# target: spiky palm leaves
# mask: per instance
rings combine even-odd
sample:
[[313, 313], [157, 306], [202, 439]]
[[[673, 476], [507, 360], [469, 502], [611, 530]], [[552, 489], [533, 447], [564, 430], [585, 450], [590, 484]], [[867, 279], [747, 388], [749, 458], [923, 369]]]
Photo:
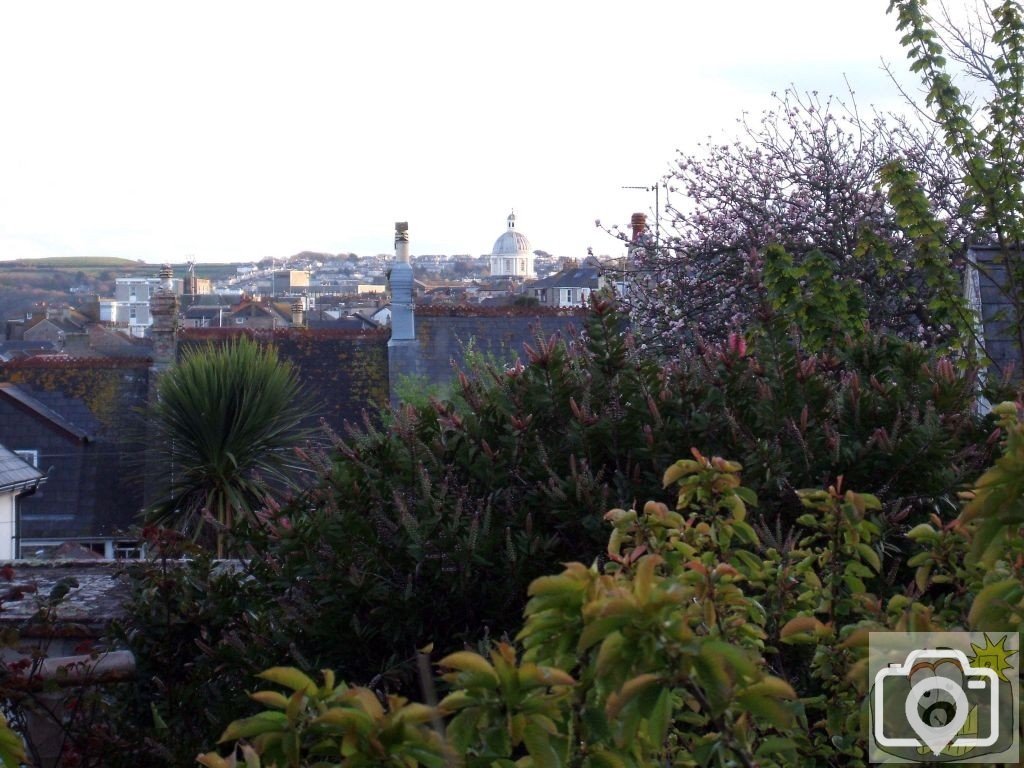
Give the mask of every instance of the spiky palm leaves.
[[[150, 444], [155, 449], [159, 496], [147, 509], [149, 521], [172, 526], [197, 538], [204, 534], [206, 512], [227, 529], [252, 516], [274, 495], [294, 488], [300, 471], [294, 451], [310, 434], [301, 424], [310, 407], [291, 366], [279, 360], [275, 349], [243, 337], [221, 346], [208, 345], [186, 351], [182, 360], [159, 379], [157, 400], [150, 408]], [[217, 536], [218, 555], [223, 556], [222, 536]]]

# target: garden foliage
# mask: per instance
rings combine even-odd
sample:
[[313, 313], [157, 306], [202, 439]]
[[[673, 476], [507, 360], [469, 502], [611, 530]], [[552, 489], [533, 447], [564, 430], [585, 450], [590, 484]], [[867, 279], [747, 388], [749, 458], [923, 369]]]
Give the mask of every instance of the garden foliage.
[[458, 650], [439, 661], [450, 691], [434, 708], [392, 697], [383, 703], [370, 690], [338, 684], [328, 672], [321, 687], [297, 670], [274, 668], [262, 676], [289, 689], [252, 694], [267, 709], [230, 725], [220, 739], [233, 747], [228, 758], [209, 752], [199, 762], [212, 768], [236, 766], [239, 753], [247, 766], [347, 766], [399, 764], [410, 766], [638, 766], [661, 764], [692, 766], [866, 766], [863, 698], [867, 691], [867, 638], [869, 631], [1019, 630], [1024, 619], [1024, 573], [1020, 532], [1024, 470], [1024, 430], [1017, 405], [1000, 406], [1003, 454], [981, 478], [956, 516], [936, 515], [900, 535], [919, 571], [909, 580], [890, 576], [902, 558], [883, 547], [883, 504], [876, 497], [844, 489], [841, 478], [824, 490], [802, 490], [797, 495], [803, 511], [780, 543], [760, 535], [750, 521], [758, 499], [739, 482], [740, 465], [698, 453], [669, 467], [663, 481], [677, 491], [675, 510], [659, 502], [607, 512], [612, 531], [604, 558], [589, 566], [575, 562], [532, 583], [517, 648], [497, 642], [487, 655]]
[[[905, 528], [955, 511], [956, 490], [981, 470], [993, 449], [972, 410], [973, 377], [919, 347], [863, 334], [812, 352], [791, 331], [784, 306], [747, 339], [737, 336], [665, 366], [636, 349], [611, 301], [595, 302], [582, 338], [536, 340], [520, 364], [483, 363], [457, 377], [450, 401], [429, 400], [397, 409], [385, 423], [353, 426], [325, 457], [311, 457], [320, 481], [313, 490], [283, 508], [271, 504], [234, 527], [226, 544], [248, 560], [244, 572], [215, 571], [207, 555], [196, 552], [192, 563], [155, 563], [129, 569], [134, 596], [117, 635], [138, 657], [144, 685], [119, 693], [113, 709], [130, 722], [133, 764], [166, 766], [207, 744], [200, 731], [216, 732], [255, 705], [244, 697], [258, 669], [287, 664], [315, 677], [322, 668], [374, 691], [378, 697], [418, 695], [417, 649], [433, 644], [435, 658], [472, 646], [487, 654], [491, 642], [513, 642], [531, 583], [566, 562], [592, 563], [599, 554], [599, 570], [638, 547], [623, 540], [620, 549], [606, 554], [608, 508], [630, 510], [638, 499], [663, 498], [663, 470], [689, 445], [707, 446], [708, 454], [736, 456], [758, 505], [742, 522], [763, 545], [747, 544], [759, 562], [792, 546], [801, 512], [797, 489], [833, 485], [837, 478], [880, 499], [874, 545], [893, 583], [913, 577], [901, 564]], [[187, 542], [153, 528], [154, 547], [172, 558]], [[764, 620], [774, 625], [782, 614], [770, 609]]]
[[829, 483], [844, 474], [848, 483], [885, 499], [886, 536], [906, 520], [923, 521], [929, 512], [952, 508], [957, 488], [983, 465], [989, 448], [971, 410], [973, 378], [913, 345], [866, 335], [812, 354], [790, 335], [785, 322], [770, 322], [749, 343], [739, 338], [663, 366], [634, 349], [611, 302], [596, 302], [583, 339], [541, 340], [528, 349], [525, 364], [485, 367], [459, 375], [451, 400], [401, 407], [384, 427], [368, 423], [337, 440], [332, 464], [322, 468], [323, 482], [300, 503], [272, 515], [246, 535], [258, 580], [278, 595], [274, 608], [284, 625], [304, 628], [293, 643], [309, 671], [329, 665], [347, 678], [393, 686], [410, 677], [417, 648], [433, 642], [440, 652], [513, 631], [528, 585], [556, 563], [589, 558], [603, 546], [603, 512], [660, 494], [661, 472], [683, 446], [700, 445], [743, 462], [748, 483], [762, 501], [757, 524], [782, 532], [794, 522], [795, 489]]

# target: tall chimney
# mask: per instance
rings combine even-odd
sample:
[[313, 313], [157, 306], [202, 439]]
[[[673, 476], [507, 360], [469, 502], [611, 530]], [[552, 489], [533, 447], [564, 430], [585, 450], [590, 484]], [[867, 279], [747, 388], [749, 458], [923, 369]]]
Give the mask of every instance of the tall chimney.
[[300, 300], [295, 300], [291, 305], [291, 318], [293, 327], [305, 327], [305, 310], [303, 304]]
[[395, 260], [388, 273], [390, 288], [392, 309], [391, 322], [391, 342], [415, 340], [413, 299], [414, 279], [413, 271], [409, 261], [409, 235], [407, 222], [395, 222]]
[[173, 290], [173, 272], [170, 265], [164, 265], [159, 273], [159, 286], [150, 299], [150, 311], [152, 322], [150, 333], [153, 345], [153, 361], [152, 374], [159, 374], [175, 362], [176, 354], [176, 338], [178, 326], [178, 300]]
[[637, 242], [646, 230], [646, 214], [638, 212], [631, 215], [632, 242]]
[[396, 407], [399, 402], [397, 384], [405, 377], [417, 375], [421, 372], [415, 329], [414, 300], [413, 296], [414, 282], [413, 270], [409, 261], [409, 238], [407, 222], [395, 222], [395, 260], [388, 270], [387, 274], [390, 291], [391, 309], [391, 334], [388, 343], [388, 373], [391, 404]]
[[[171, 266], [164, 264], [159, 273], [159, 284], [151, 294], [149, 303], [152, 322], [149, 332], [152, 343], [152, 361], [148, 371], [148, 401], [151, 406], [157, 402], [158, 380], [161, 375], [175, 364], [177, 355], [177, 338], [179, 301], [173, 289], [173, 272]], [[162, 471], [158, 468], [159, 456], [147, 446], [145, 453], [144, 503], [148, 505], [167, 492], [166, 486], [159, 480]]]

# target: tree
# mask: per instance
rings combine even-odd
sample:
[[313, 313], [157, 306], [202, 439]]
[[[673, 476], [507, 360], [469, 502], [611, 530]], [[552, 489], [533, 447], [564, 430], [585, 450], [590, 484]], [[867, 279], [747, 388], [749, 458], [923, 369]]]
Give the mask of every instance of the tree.
[[[182, 360], [158, 380], [158, 396], [149, 413], [152, 432], [151, 443], [156, 448], [161, 495], [147, 510], [151, 522], [168, 523], [196, 537], [203, 535], [207, 514], [226, 530], [243, 520], [252, 520], [253, 513], [275, 496], [294, 488], [301, 470], [294, 452], [310, 435], [301, 425], [309, 413], [308, 402], [291, 366], [279, 360], [276, 350], [243, 336], [222, 346], [209, 345], [186, 351]], [[217, 533], [218, 555], [222, 555], [222, 537]]]
[[891, 332], [905, 339], [933, 343], [950, 334], [929, 307], [930, 287], [915, 275], [917, 253], [880, 185], [880, 168], [896, 159], [919, 175], [934, 213], [945, 225], [943, 241], [959, 257], [971, 223], [956, 165], [937, 135], [902, 118], [859, 114], [851, 93], [850, 103], [790, 89], [778, 97], [777, 105], [754, 122], [743, 119], [741, 137], [731, 143], [708, 142], [692, 153], [680, 151], [673, 171], [664, 179], [670, 202], [665, 207], [669, 231], [648, 234], [633, 255], [632, 321], [647, 341], [669, 348], [700, 338], [718, 342], [734, 331], [749, 327], [758, 311], [771, 304], [764, 287], [764, 248], [779, 244], [799, 266], [815, 252], [827, 260], [837, 280], [847, 281], [862, 294], [867, 318], [876, 332]]
[[[938, 127], [951, 157], [962, 171], [961, 216], [968, 211], [977, 224], [976, 239], [998, 246], [998, 255], [993, 263], [1005, 268], [1005, 274], [991, 280], [1001, 291], [1005, 308], [998, 320], [1005, 324], [1007, 336], [1012, 339], [1021, 359], [1024, 355], [1024, 259], [1020, 258], [1024, 239], [1024, 11], [1020, 2], [1008, 0], [991, 7], [987, 4], [963, 30], [952, 25], [940, 2], [942, 17], [937, 22], [925, 13], [926, 0], [891, 0], [888, 12], [895, 13], [912, 70], [920, 75], [926, 92], [924, 108]], [[981, 86], [984, 103], [978, 108], [974, 97], [956, 86], [947, 56]], [[915, 217], [917, 227], [933, 226], [921, 216]], [[905, 173], [906, 168], [896, 167], [889, 171], [890, 176]], [[991, 265], [974, 264], [979, 271], [987, 272]]]

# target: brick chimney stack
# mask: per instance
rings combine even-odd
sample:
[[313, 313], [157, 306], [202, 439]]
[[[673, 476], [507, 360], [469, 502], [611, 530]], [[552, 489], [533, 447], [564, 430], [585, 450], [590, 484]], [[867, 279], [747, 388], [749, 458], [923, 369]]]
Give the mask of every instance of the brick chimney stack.
[[646, 218], [646, 214], [638, 212], [631, 215], [632, 242], [637, 242], [647, 229]]
[[153, 343], [153, 369], [158, 373], [175, 362], [176, 352], [175, 348], [178, 323], [178, 299], [173, 290], [173, 272], [170, 265], [164, 265], [159, 273], [160, 284], [150, 299], [150, 312], [152, 317], [151, 336]]

